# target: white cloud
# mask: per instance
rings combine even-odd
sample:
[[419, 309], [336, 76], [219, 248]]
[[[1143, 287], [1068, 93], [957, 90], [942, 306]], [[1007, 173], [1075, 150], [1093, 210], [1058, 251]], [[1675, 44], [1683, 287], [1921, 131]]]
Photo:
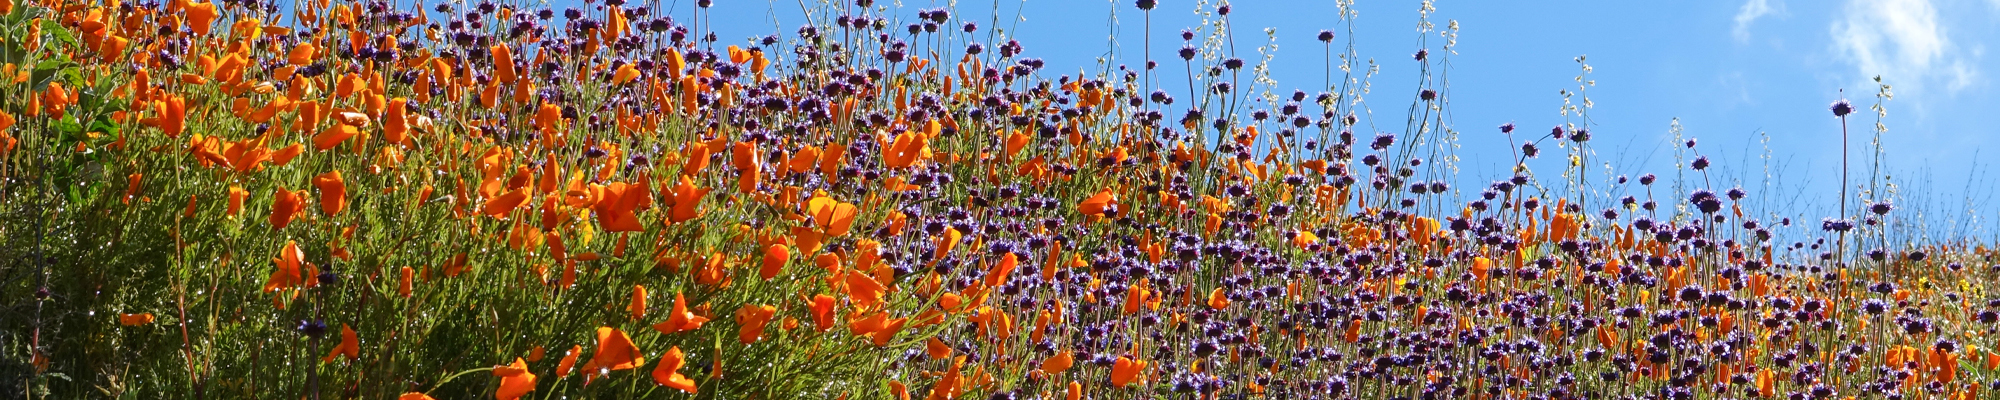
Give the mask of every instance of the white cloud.
[[[1771, 0], [1747, 0], [1734, 17], [1733, 35], [1739, 41], [1747, 41], [1749, 37], [1749, 25], [1758, 19], [1782, 11], [1783, 3], [1779, 3], [1774, 8]], [[1990, 0], [1996, 2], [2000, 2], [2000, 0]]]
[[[1898, 88], [1897, 93], [1921, 92], [1940, 85], [1952, 93], [1970, 86], [1979, 78], [1969, 65], [1977, 63], [1967, 57], [1968, 53], [1957, 46], [1941, 24], [1938, 9], [1930, 0], [1851, 0], [1831, 27], [1834, 51], [1842, 59], [1854, 67], [1857, 74], [1849, 79], [1863, 80], [1879, 75]], [[1861, 90], [1871, 91], [1872, 85]]]

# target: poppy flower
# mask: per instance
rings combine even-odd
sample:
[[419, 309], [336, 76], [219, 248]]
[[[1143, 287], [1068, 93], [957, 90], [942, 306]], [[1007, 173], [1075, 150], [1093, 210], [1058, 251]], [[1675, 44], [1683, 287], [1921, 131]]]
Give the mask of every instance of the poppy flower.
[[482, 212], [487, 215], [496, 218], [504, 218], [523, 203], [528, 200], [529, 195], [525, 188], [513, 190], [494, 198], [486, 203]]
[[1219, 310], [1227, 308], [1230, 303], [1223, 288], [1216, 288], [1212, 290], [1207, 299], [1207, 305], [1213, 309]]
[[410, 297], [413, 289], [413, 280], [415, 273], [414, 268], [407, 266], [400, 268], [398, 291], [399, 296], [406, 298]]
[[398, 145], [407, 145], [409, 141], [407, 135], [410, 130], [407, 112], [408, 98], [398, 97], [389, 101], [385, 109], [383, 125], [384, 139], [391, 144]]
[[842, 281], [849, 296], [849, 300], [854, 303], [857, 307], [865, 309], [871, 308], [882, 303], [887, 288], [874, 279], [859, 271], [849, 271], [844, 274]]
[[559, 362], [558, 366], [555, 372], [555, 375], [559, 380], [569, 374], [573, 369], [581, 352], [581, 345], [574, 345]]
[[746, 344], [754, 343], [761, 339], [767, 325], [775, 315], [776, 307], [769, 305], [746, 306], [738, 311], [737, 320], [739, 327], [739, 342]]
[[1136, 381], [1141, 373], [1146, 369], [1148, 362], [1141, 360], [1134, 360], [1128, 357], [1122, 356], [1115, 360], [1111, 374], [1111, 380], [1113, 385], [1120, 388], [1124, 387]]
[[1007, 283], [1013, 272], [1018, 267], [1018, 258], [1014, 253], [1009, 252], [1002, 255], [1001, 260], [990, 269], [985, 277], [985, 284], [989, 287], [998, 287]]
[[350, 361], [358, 358], [359, 349], [357, 335], [347, 324], [342, 324], [341, 342], [326, 356], [322, 358], [322, 362], [330, 362], [335, 358], [339, 356], [344, 356]]
[[516, 400], [535, 389], [536, 375], [530, 372], [526, 363], [522, 358], [517, 358], [512, 364], [492, 369], [492, 375], [501, 378], [501, 383], [495, 394], [496, 400]]
[[675, 297], [675, 302], [667, 320], [653, 325], [652, 327], [663, 334], [671, 334], [679, 332], [694, 331], [710, 319], [695, 315], [687, 309], [686, 301], [682, 293], [676, 292]]
[[597, 347], [593, 356], [582, 368], [586, 374], [599, 373], [600, 370], [607, 371], [613, 371], [637, 368], [645, 364], [642, 352], [636, 348], [629, 336], [621, 330], [609, 327], [600, 327], [596, 329]]
[[213, 22], [219, 17], [217, 7], [213, 2], [195, 3], [190, 2], [183, 6], [186, 16], [188, 26], [197, 36], [207, 36], [211, 30]]
[[673, 346], [667, 353], [662, 356], [661, 361], [652, 372], [652, 376], [658, 384], [683, 391], [692, 394], [697, 393], [696, 383], [677, 371], [685, 364], [684, 352], [677, 346]]
[[772, 244], [766, 248], [758, 275], [764, 280], [770, 280], [782, 272], [782, 269], [789, 257], [789, 251], [785, 245], [781, 244]]
[[346, 140], [359, 134], [360, 132], [358, 128], [352, 125], [342, 124], [336, 124], [329, 127], [318, 134], [313, 136], [314, 149], [322, 151], [331, 149], [336, 147]]
[[810, 315], [814, 321], [816, 329], [823, 332], [832, 329], [833, 325], [833, 312], [836, 305], [837, 301], [834, 297], [824, 294], [820, 294], [813, 297], [809, 306]]
[[699, 205], [700, 200], [710, 189], [695, 186], [693, 180], [684, 175], [673, 191], [673, 201], [669, 215], [669, 223], [678, 223], [690, 220], [701, 216]]
[[647, 305], [646, 300], [647, 293], [645, 288], [641, 285], [634, 285], [631, 297], [631, 302], [628, 309], [633, 319], [636, 320], [643, 319]]
[[816, 227], [820, 233], [828, 237], [838, 237], [846, 235], [851, 229], [858, 212], [858, 207], [854, 204], [837, 201], [821, 192], [808, 201], [808, 209], [811, 213]]
[[637, 79], [640, 74], [631, 62], [620, 65], [614, 73], [613, 80], [613, 85], [623, 85], [631, 82]]
[[345, 210], [347, 206], [347, 192], [345, 183], [339, 171], [335, 170], [316, 176], [313, 180], [313, 185], [320, 190], [319, 203], [323, 212], [329, 216], [336, 216]]
[[850, 333], [857, 335], [866, 335], [870, 337], [873, 344], [878, 347], [886, 346], [892, 338], [904, 328], [907, 322], [907, 318], [888, 318], [887, 312], [876, 312], [866, 317], [849, 323]]
[[925, 351], [928, 356], [933, 360], [940, 360], [949, 357], [954, 352], [951, 348], [936, 337], [926, 340]]
[[152, 323], [156, 318], [150, 313], [138, 313], [136, 314], [120, 314], [118, 319], [120, 324], [124, 326], [138, 326]]
[[271, 292], [286, 288], [301, 286], [304, 282], [304, 277], [301, 272], [301, 266], [304, 255], [294, 241], [289, 241], [281, 250], [278, 258], [273, 260], [277, 265], [277, 269], [271, 274], [263, 288], [263, 292]]
[[1074, 361], [1072, 351], [1065, 350], [1043, 360], [1038, 369], [1043, 373], [1053, 375], [1064, 371], [1068, 369], [1072, 366]]
[[400, 395], [397, 399], [400, 400], [435, 400], [434, 398], [424, 393], [418, 392], [408, 392]]
[[1110, 189], [1106, 189], [1097, 193], [1081, 202], [1078, 207], [1078, 211], [1084, 215], [1096, 217], [1102, 216], [1107, 209], [1116, 201], [1116, 197]]

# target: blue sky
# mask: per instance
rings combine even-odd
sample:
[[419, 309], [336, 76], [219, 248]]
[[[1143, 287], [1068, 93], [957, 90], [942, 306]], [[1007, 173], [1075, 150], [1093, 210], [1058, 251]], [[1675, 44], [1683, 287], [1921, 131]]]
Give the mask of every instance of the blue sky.
[[[1452, 19], [1460, 24], [1457, 54], [1449, 55], [1451, 120], [1461, 135], [1463, 167], [1472, 184], [1505, 177], [1507, 143], [1495, 127], [1509, 121], [1537, 134], [1562, 121], [1560, 90], [1576, 88], [1577, 56], [1587, 54], [1597, 84], [1590, 89], [1593, 141], [1600, 155], [1617, 162], [1621, 173], [1670, 175], [1674, 146], [1668, 127], [1675, 118], [1720, 169], [1756, 193], [1764, 178], [1765, 135], [1775, 182], [1786, 184], [1776, 200], [1795, 208], [1829, 206], [1837, 189], [1841, 126], [1826, 108], [1843, 94], [1864, 111], [1849, 117], [1855, 181], [1864, 177], [1874, 116], [1866, 111], [1877, 89], [1869, 78], [1880, 74], [1895, 89], [1885, 122], [1885, 166], [1900, 178], [1916, 180], [1903, 191], [1925, 193], [1907, 200], [1942, 203], [1933, 213], [1962, 213], [1968, 199], [1991, 204], [1990, 158], [2000, 152], [2000, 63], [1989, 52], [2000, 40], [2000, 0], [1734, 0], [1654, 2], [1554, 0], [1516, 1], [1438, 1], [1432, 19], [1441, 28]], [[1119, 63], [1140, 65], [1141, 15], [1130, 0], [958, 1], [954, 15], [990, 27], [996, 7], [1004, 26], [1054, 73], [1093, 67], [1109, 49], [1116, 10]], [[1333, 1], [1235, 1], [1231, 17], [1239, 39], [1238, 57], [1254, 61], [1266, 27], [1276, 29], [1273, 74], [1282, 93], [1297, 87], [1315, 93], [1322, 82], [1324, 52], [1313, 38], [1321, 29], [1339, 29]], [[1370, 98], [1377, 116], [1398, 121], [1415, 90], [1418, 1], [1359, 1], [1355, 38], [1359, 53], [1383, 65]], [[773, 33], [788, 34], [804, 21], [797, 2], [719, 0], [709, 17], [725, 43]], [[1179, 48], [1178, 31], [1200, 26], [1195, 1], [1165, 0], [1152, 12], [1153, 52], [1170, 78], [1179, 74], [1169, 53]], [[905, 17], [948, 2], [905, 1], [901, 12]], [[687, 16], [693, 2], [667, 0], [677, 18]], [[1557, 171], [1554, 159], [1537, 170]], [[1180, 93], [1169, 78], [1163, 88]]]

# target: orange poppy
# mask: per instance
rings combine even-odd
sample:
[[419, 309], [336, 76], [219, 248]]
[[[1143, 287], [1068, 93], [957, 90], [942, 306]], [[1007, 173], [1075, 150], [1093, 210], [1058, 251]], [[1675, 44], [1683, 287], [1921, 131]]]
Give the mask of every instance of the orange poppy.
[[609, 327], [601, 327], [596, 329], [597, 347], [591, 360], [582, 367], [585, 374], [598, 373], [602, 370], [611, 371], [637, 368], [645, 364], [642, 351], [637, 349], [627, 334], [618, 329]]
[[710, 319], [698, 316], [689, 311], [686, 306], [686, 301], [682, 293], [676, 292], [675, 301], [668, 320], [651, 326], [662, 334], [669, 334], [695, 330]]
[[1078, 209], [1080, 213], [1090, 216], [1102, 216], [1109, 206], [1115, 203], [1116, 199], [1113, 193], [1110, 189], [1105, 189], [1084, 200], [1079, 204]]
[[335, 170], [316, 176], [313, 180], [313, 185], [320, 190], [319, 204], [323, 212], [329, 216], [337, 215], [344, 211], [347, 206], [346, 185], [339, 171]]
[[768, 324], [775, 314], [776, 307], [769, 305], [752, 305], [740, 309], [737, 316], [737, 322], [740, 326], [739, 337], [739, 342], [746, 344], [754, 343], [761, 339]]
[[647, 305], [646, 300], [647, 293], [645, 288], [641, 285], [634, 285], [631, 297], [631, 301], [628, 309], [633, 319], [636, 320], [643, 319]]
[[119, 317], [119, 323], [124, 326], [138, 326], [152, 323], [156, 318], [150, 313], [138, 313], [136, 314], [121, 314]]
[[990, 269], [985, 277], [986, 286], [991, 287], [998, 287], [1006, 283], [1010, 279], [1013, 272], [1018, 267], [1018, 258], [1014, 253], [1008, 252], [1003, 255], [1000, 261]]
[[492, 371], [493, 375], [501, 378], [501, 383], [495, 394], [496, 400], [516, 400], [535, 389], [536, 376], [530, 372], [524, 360], [518, 357], [513, 363], [507, 366], [495, 367]]
[[816, 330], [823, 332], [833, 328], [833, 312], [837, 302], [834, 297], [824, 294], [819, 294], [812, 299], [809, 308], [810, 313], [815, 323]]
[[1040, 365], [1039, 370], [1046, 374], [1054, 374], [1062, 372], [1070, 368], [1074, 361], [1072, 351], [1063, 351], [1044, 360]]
[[685, 364], [684, 352], [677, 346], [673, 346], [667, 353], [663, 355], [660, 363], [652, 372], [652, 376], [658, 384], [683, 391], [692, 394], [698, 392], [695, 382], [678, 372], [679, 368]]
[[339, 356], [344, 356], [350, 361], [358, 358], [358, 353], [359, 349], [357, 335], [347, 324], [342, 324], [341, 342], [326, 356], [322, 358], [322, 362], [329, 362]]
[[789, 251], [785, 245], [781, 244], [772, 244], [766, 248], [759, 274], [762, 279], [767, 280], [771, 279], [778, 275], [789, 258]]
[[435, 400], [434, 398], [424, 393], [418, 392], [408, 392], [400, 395], [397, 399], [400, 400]]
[[1122, 388], [1136, 381], [1147, 366], [1148, 362], [1141, 360], [1135, 360], [1122, 356], [1115, 360], [1111, 375], [1112, 384], [1116, 387]]
[[581, 351], [581, 345], [576, 345], [566, 353], [564, 358], [560, 361], [555, 373], [557, 378], [561, 379], [570, 373], [574, 367]]
[[415, 273], [414, 268], [407, 266], [400, 268], [399, 277], [398, 295], [407, 298], [411, 296], [413, 285], [413, 280]]
[[870, 308], [882, 303], [886, 291], [886, 287], [874, 279], [857, 270], [845, 273], [843, 281], [850, 299], [857, 307], [865, 309]]
[[304, 283], [304, 277], [301, 272], [303, 254], [294, 241], [288, 241], [286, 245], [281, 249], [279, 257], [273, 261], [279, 265], [269, 278], [263, 288], [263, 292], [271, 292], [286, 288], [299, 286]]
[[699, 206], [700, 199], [711, 190], [695, 186], [693, 180], [684, 175], [673, 192], [673, 203], [669, 215], [669, 223], [679, 223], [699, 217], [701, 214]]
[[816, 226], [820, 233], [832, 237], [844, 236], [850, 231], [859, 210], [854, 204], [839, 202], [827, 196], [823, 192], [819, 192], [815, 197], [808, 201], [808, 210], [812, 213]]

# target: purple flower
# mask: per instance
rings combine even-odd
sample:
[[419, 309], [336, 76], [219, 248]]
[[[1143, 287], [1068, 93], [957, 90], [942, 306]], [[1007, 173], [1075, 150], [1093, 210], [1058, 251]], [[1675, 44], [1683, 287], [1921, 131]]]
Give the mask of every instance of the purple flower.
[[1842, 99], [1832, 104], [1829, 109], [1831, 110], [1836, 117], [1844, 117], [1854, 111], [1853, 107], [1849, 101]]

